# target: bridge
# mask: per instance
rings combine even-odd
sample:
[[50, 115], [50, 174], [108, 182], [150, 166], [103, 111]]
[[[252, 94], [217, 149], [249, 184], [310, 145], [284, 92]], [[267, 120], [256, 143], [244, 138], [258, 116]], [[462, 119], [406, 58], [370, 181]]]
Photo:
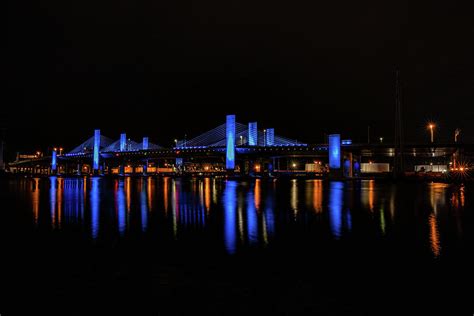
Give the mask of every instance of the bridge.
[[102, 135], [100, 130], [95, 130], [93, 135], [82, 143], [66, 153], [54, 149], [50, 156], [38, 157], [8, 164], [9, 172], [16, 173], [82, 175], [102, 175], [205, 174], [213, 175], [222, 174], [257, 175], [308, 175], [323, 176], [332, 174], [337, 176], [352, 177], [373, 173], [388, 174], [393, 170], [397, 154], [402, 156], [403, 167], [404, 172], [423, 171], [442, 173], [469, 169], [474, 156], [474, 144], [450, 143], [404, 144], [402, 151], [397, 151], [394, 145], [386, 143], [366, 144], [357, 144], [348, 139], [341, 139], [341, 134], [332, 134], [328, 136], [328, 142], [323, 144], [308, 144], [276, 134], [273, 128], [259, 129], [257, 121], [246, 124], [237, 123], [235, 115], [227, 115], [224, 123], [202, 134], [190, 139], [175, 140], [173, 147], [167, 148], [151, 142], [145, 136], [139, 143], [129, 139], [125, 133], [115, 140]]

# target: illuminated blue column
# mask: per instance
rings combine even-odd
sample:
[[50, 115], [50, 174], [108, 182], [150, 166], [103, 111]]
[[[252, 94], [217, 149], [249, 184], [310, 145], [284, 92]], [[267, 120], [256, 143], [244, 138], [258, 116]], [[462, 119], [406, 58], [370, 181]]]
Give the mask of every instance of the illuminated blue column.
[[99, 169], [99, 162], [100, 138], [101, 136], [99, 128], [98, 130], [97, 128], [94, 133], [94, 142], [93, 161], [93, 171], [94, 173], [98, 173]]
[[226, 120], [226, 169], [229, 170], [234, 170], [235, 168], [235, 136], [236, 132], [235, 131], [235, 115], [227, 115]]
[[340, 169], [341, 165], [341, 147], [340, 134], [332, 134], [328, 136], [329, 138], [329, 168], [332, 169]]
[[126, 151], [126, 133], [122, 133], [120, 136], [120, 150], [121, 152]]
[[265, 142], [266, 146], [273, 146], [274, 144], [274, 128], [270, 128], [266, 130], [265, 138], [266, 136]]
[[258, 135], [257, 122], [250, 122], [248, 126], [248, 145], [251, 146], [257, 146], [258, 144]]
[[235, 168], [235, 115], [227, 115], [226, 120], [225, 128], [226, 140], [226, 147], [225, 168], [228, 170], [234, 170]]
[[[148, 137], [143, 137], [142, 148], [144, 150], [148, 150], [149, 145], [149, 141]], [[148, 164], [148, 160], [145, 160], [143, 167], [143, 174], [145, 175], [147, 172]]]
[[52, 157], [51, 170], [53, 174], [56, 174], [57, 172], [57, 152], [55, 148], [52, 153]]

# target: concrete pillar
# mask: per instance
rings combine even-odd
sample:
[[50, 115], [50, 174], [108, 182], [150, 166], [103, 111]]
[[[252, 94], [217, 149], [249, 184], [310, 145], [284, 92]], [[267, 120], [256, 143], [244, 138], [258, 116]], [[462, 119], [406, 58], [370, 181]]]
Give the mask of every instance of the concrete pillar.
[[120, 150], [121, 152], [126, 151], [126, 133], [122, 133], [120, 136]]
[[52, 153], [52, 159], [51, 166], [52, 174], [57, 174], [57, 151], [55, 148]]
[[274, 144], [274, 128], [268, 128], [267, 130], [266, 128], [265, 139], [265, 145], [268, 146], [273, 146]]
[[328, 148], [329, 162], [330, 175], [333, 176], [341, 176], [341, 147], [340, 134], [332, 134], [328, 136], [329, 144]]
[[258, 144], [258, 133], [257, 122], [250, 122], [248, 125], [248, 145], [251, 146], [257, 146]]
[[100, 142], [101, 134], [99, 129], [96, 129], [94, 133], [94, 140], [93, 159], [93, 173], [95, 174], [99, 174], [99, 170], [100, 166], [99, 164], [100, 154]]
[[227, 115], [226, 120], [226, 169], [229, 171], [233, 171], [235, 168], [235, 137], [236, 133], [235, 124], [235, 115]]

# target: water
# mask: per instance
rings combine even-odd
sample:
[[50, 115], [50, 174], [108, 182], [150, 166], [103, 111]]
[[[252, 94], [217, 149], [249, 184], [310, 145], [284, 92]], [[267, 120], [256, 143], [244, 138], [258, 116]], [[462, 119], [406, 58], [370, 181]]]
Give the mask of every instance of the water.
[[[471, 310], [471, 290], [462, 287], [472, 285], [473, 223], [474, 186], [470, 185], [454, 185], [439, 183], [394, 183], [370, 181], [346, 182], [314, 180], [266, 180], [234, 181], [210, 178], [199, 179], [147, 178], [52, 178], [1, 179], [3, 243], [8, 262], [3, 275], [9, 279], [10, 293], [52, 313], [50, 301], [55, 301], [61, 314], [66, 311], [87, 314], [107, 310], [137, 312], [141, 314], [194, 312], [196, 308], [209, 313], [289, 312], [312, 313], [352, 313], [386, 311], [395, 299], [397, 307], [413, 305], [423, 311], [434, 309], [440, 304], [454, 310]], [[85, 303], [70, 307], [77, 299]]]

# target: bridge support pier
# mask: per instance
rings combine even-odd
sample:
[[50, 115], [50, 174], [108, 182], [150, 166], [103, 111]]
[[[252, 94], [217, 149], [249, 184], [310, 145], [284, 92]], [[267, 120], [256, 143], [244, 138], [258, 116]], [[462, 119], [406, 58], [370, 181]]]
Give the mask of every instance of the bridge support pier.
[[57, 174], [57, 152], [55, 148], [52, 153], [52, 158], [51, 169], [51, 173], [53, 174]]
[[235, 168], [235, 137], [236, 133], [235, 124], [235, 115], [227, 115], [226, 120], [226, 167], [227, 171], [233, 172]]
[[340, 134], [331, 134], [328, 136], [329, 148], [328, 147], [329, 155], [329, 174], [330, 178], [339, 178], [342, 176], [341, 163], [341, 145]]
[[100, 142], [101, 134], [99, 129], [96, 129], [94, 133], [94, 140], [93, 159], [93, 173], [94, 175], [98, 175], [100, 172], [99, 158], [100, 154]]

